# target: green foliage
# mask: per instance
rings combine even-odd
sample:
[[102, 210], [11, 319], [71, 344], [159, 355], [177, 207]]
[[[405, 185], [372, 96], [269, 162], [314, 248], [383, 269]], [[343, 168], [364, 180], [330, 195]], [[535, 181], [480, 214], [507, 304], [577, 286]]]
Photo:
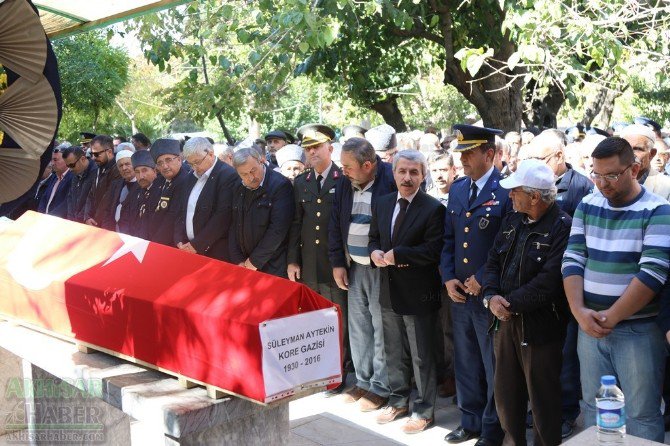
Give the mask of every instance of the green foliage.
[[115, 99], [128, 82], [128, 66], [129, 60], [124, 50], [112, 47], [106, 39], [96, 32], [89, 32], [59, 40], [54, 43], [54, 48], [58, 61], [63, 100], [64, 115], [79, 115], [82, 129], [90, 129], [95, 127], [102, 112], [110, 108], [113, 104]]

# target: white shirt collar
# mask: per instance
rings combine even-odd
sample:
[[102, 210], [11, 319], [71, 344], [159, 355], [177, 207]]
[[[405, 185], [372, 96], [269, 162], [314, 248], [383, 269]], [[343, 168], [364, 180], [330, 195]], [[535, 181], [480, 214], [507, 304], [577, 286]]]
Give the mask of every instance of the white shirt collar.
[[215, 165], [216, 165], [217, 159], [215, 159], [215, 160], [211, 167], [201, 175], [200, 176], [193, 171], [194, 176], [199, 179], [203, 178], [206, 179], [209, 177]]
[[402, 196], [399, 191], [397, 194], [396, 204], [401, 198], [406, 198], [409, 202], [411, 204], [414, 198], [415, 198], [419, 191], [419, 189], [417, 189], [411, 196], [407, 197], [402, 197]]
[[479, 179], [475, 181], [475, 185], [476, 184], [478, 189], [478, 193], [483, 190], [484, 187], [488, 181], [493, 171], [494, 167], [495, 166], [491, 166], [491, 168]]
[[321, 175], [325, 181], [326, 177], [327, 178], [332, 167], [332, 161], [325, 170], [321, 173], [316, 172], [316, 170], [314, 170], [314, 172], [318, 178], [318, 175]]

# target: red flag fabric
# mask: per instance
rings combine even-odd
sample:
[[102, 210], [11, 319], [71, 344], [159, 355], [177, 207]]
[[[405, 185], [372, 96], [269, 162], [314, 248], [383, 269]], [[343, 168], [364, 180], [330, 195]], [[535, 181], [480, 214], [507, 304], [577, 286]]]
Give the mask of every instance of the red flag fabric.
[[29, 212], [0, 231], [0, 284], [4, 293], [0, 303], [0, 312], [35, 326], [141, 360], [177, 374], [218, 387], [260, 402], [268, 401], [264, 389], [259, 324], [265, 321], [332, 307], [333, 303], [300, 284], [159, 244], [46, 215]]

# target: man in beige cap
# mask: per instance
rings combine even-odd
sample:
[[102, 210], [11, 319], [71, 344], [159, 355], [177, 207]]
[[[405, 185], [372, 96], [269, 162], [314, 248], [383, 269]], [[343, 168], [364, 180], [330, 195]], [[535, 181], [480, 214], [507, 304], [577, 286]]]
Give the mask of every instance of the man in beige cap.
[[656, 170], [651, 168], [651, 159], [656, 156], [657, 150], [655, 147], [656, 136], [653, 130], [645, 125], [638, 124], [634, 124], [624, 128], [621, 133], [621, 137], [625, 139], [632, 147], [636, 157], [640, 164], [640, 169], [637, 178], [638, 182], [645, 187], [648, 191], [661, 196], [666, 200], [670, 200], [670, 178], [661, 174]]

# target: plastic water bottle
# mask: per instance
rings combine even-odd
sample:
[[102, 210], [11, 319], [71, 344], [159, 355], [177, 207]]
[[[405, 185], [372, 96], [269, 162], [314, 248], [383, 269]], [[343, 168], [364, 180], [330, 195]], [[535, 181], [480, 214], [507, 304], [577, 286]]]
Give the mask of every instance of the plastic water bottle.
[[596, 397], [597, 417], [597, 432], [598, 442], [600, 446], [619, 445], [624, 443], [626, 417], [625, 416], [625, 410], [624, 393], [616, 386], [616, 377], [609, 375], [601, 376], [601, 386]]

